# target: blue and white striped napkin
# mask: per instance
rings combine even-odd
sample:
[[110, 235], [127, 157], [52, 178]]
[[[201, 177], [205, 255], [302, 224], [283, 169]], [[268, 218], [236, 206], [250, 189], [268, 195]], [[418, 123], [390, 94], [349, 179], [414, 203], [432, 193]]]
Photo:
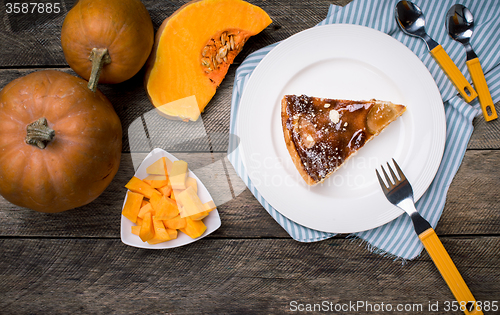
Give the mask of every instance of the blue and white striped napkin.
[[[481, 113], [477, 98], [470, 104], [465, 102], [429, 53], [424, 42], [420, 39], [406, 35], [398, 28], [394, 15], [394, 7], [399, 0], [355, 0], [344, 7], [331, 5], [326, 19], [317, 25], [342, 23], [363, 25], [386, 33], [403, 43], [413, 51], [427, 67], [435, 80], [441, 94], [445, 108], [447, 128], [446, 143], [443, 158], [436, 176], [427, 191], [416, 204], [417, 209], [435, 228], [444, 208], [447, 191], [460, 165], [473, 130], [472, 119]], [[500, 31], [500, 21], [497, 17], [500, 12], [500, 2], [496, 0], [475, 1], [471, 0], [447, 0], [443, 1], [423, 0], [415, 0], [414, 3], [420, 7], [425, 15], [427, 33], [444, 48], [470, 82], [472, 81], [466, 67], [465, 48], [448, 37], [445, 25], [445, 14], [453, 4], [460, 3], [469, 8], [474, 16], [475, 28], [471, 43], [481, 63], [494, 102], [500, 101]], [[403, 215], [380, 227], [351, 235], [366, 241], [370, 250], [385, 255], [411, 261], [421, 253], [423, 246], [414, 232], [412, 223], [407, 215]], [[336, 235], [306, 228], [286, 218], [267, 203], [252, 184], [241, 162], [236, 141], [237, 137], [232, 137], [236, 140], [230, 142], [228, 150], [228, 158], [249, 189], [269, 213], [295, 240], [303, 242], [312, 242], [326, 239]], [[279, 42], [250, 54], [237, 70], [232, 94], [230, 133], [237, 135], [236, 120], [240, 97], [247, 81], [258, 64]]]

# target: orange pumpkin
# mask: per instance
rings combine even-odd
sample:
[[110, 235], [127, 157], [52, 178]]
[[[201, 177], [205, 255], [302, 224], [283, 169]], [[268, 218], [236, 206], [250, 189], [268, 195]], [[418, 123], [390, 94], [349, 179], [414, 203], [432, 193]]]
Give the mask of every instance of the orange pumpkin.
[[163, 22], [156, 34], [154, 47], [146, 67], [145, 87], [152, 103], [162, 115], [172, 119], [196, 120], [214, 95], [216, 91], [226, 74], [230, 65], [241, 50], [248, 38], [260, 32], [272, 22], [268, 14], [258, 7], [242, 0], [194, 0], [183, 6]]
[[117, 171], [120, 164], [122, 132], [121, 123], [112, 105], [101, 92], [92, 93], [87, 87], [87, 82], [74, 76], [59, 71], [43, 70], [19, 78], [6, 85], [0, 92], [0, 194], [13, 204], [42, 212], [59, 212], [78, 207], [89, 203], [99, 196], [111, 182]]
[[89, 88], [95, 91], [96, 83], [119, 83], [129, 79], [137, 73], [145, 63], [151, 51], [154, 40], [154, 31], [150, 15], [140, 0], [80, 0], [68, 13], [63, 23], [61, 34], [61, 43], [66, 60], [71, 68], [78, 74], [89, 81]]

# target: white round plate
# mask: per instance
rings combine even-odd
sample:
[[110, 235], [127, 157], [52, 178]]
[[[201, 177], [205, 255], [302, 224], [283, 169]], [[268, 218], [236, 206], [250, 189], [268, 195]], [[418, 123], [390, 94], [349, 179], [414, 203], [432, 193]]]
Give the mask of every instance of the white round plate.
[[[349, 233], [371, 229], [384, 224], [401, 215], [402, 211], [388, 202], [382, 192], [374, 170], [394, 158], [402, 168], [413, 187], [416, 201], [420, 198], [433, 180], [439, 166], [444, 149], [446, 130], [444, 107], [437, 87], [427, 68], [414, 53], [401, 43], [388, 35], [373, 29], [356, 25], [336, 24], [312, 28], [299, 33], [282, 42], [263, 59], [253, 72], [242, 95], [238, 116], [238, 132], [243, 163], [253, 184], [268, 203], [287, 218], [309, 228], [332, 233]], [[310, 187], [303, 181], [293, 163], [285, 146], [281, 122], [280, 102], [285, 94], [293, 94], [338, 99], [364, 100], [377, 99], [407, 105], [407, 111], [380, 134], [360, 149], [358, 153], [322, 184]]]
[[[208, 216], [203, 219], [203, 223], [206, 225], [207, 229], [200, 237], [193, 239], [186, 234], [178, 231], [178, 237], [172, 240], [156, 244], [150, 244], [141, 240], [138, 236], [131, 233], [131, 226], [136, 225], [122, 215], [121, 216], [121, 239], [124, 244], [135, 247], [150, 249], [162, 249], [173, 248], [189, 244], [203, 238], [218, 229], [221, 225], [221, 221], [217, 209], [215, 209], [210, 212]], [[147, 175], [146, 168], [159, 159], [163, 157], [168, 157], [172, 162], [178, 160], [175, 156], [157, 147], [148, 154], [138, 168], [134, 175], [140, 179], [144, 179]], [[204, 185], [196, 175], [189, 169], [189, 177], [195, 178], [197, 182], [198, 192], [198, 196], [203, 203], [213, 200], [210, 194]], [[122, 211], [128, 197], [125, 195], [124, 203], [122, 209]]]

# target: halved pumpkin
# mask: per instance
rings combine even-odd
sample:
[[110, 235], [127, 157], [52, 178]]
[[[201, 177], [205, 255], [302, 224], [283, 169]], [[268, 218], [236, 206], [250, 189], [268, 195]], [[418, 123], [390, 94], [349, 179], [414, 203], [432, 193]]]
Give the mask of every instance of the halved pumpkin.
[[267, 13], [258, 7], [241, 0], [195, 0], [186, 4], [163, 22], [156, 35], [152, 53], [147, 64], [145, 80], [145, 87], [151, 101], [161, 114], [169, 118], [188, 120], [196, 120], [214, 95], [216, 91], [226, 74], [230, 65], [249, 37], [259, 33], [272, 22]]

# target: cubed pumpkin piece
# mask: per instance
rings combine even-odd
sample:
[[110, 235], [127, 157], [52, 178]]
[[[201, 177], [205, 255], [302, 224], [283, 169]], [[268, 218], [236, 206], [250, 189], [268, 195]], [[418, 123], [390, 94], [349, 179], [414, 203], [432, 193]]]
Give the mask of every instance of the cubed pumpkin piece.
[[139, 226], [142, 225], [143, 221], [143, 219], [138, 217], [137, 218], [137, 222], [135, 223]]
[[176, 217], [166, 220], [163, 221], [166, 228], [173, 229], [180, 229], [185, 227], [186, 225], [186, 220], [185, 218], [181, 218], [180, 215], [177, 215]]
[[146, 172], [149, 174], [160, 175], [165, 175], [163, 166], [163, 162], [162, 157], [154, 162], [146, 168]]
[[[162, 160], [164, 174], [168, 177], [167, 178], [169, 177], [169, 172], [171, 169], [173, 165], [173, 164], [168, 158], [164, 157], [160, 160]], [[167, 162], [168, 160], [168, 164]]]
[[172, 189], [182, 189], [180, 190], [186, 189], [186, 181], [188, 173], [188, 166], [187, 162], [180, 160], [173, 162], [172, 168], [169, 174], [170, 184], [171, 182]]
[[143, 242], [146, 242], [154, 237], [154, 230], [152, 217], [151, 212], [147, 212], [144, 216], [143, 220], [143, 224], [141, 226], [140, 233], [139, 231], [139, 236]]
[[202, 220], [191, 220], [190, 218], [186, 218], [186, 227], [179, 230], [181, 231], [189, 236], [194, 239], [199, 237], [206, 231], [206, 227]]
[[197, 191], [197, 181], [196, 179], [191, 177], [187, 177], [186, 182], [186, 187], [191, 187], [193, 188], [196, 193]]
[[126, 188], [134, 192], [139, 193], [143, 195], [147, 198], [150, 199], [152, 195], [156, 194], [160, 195], [160, 193], [149, 185], [140, 179], [135, 176], [133, 176], [131, 180], [125, 185]]
[[139, 213], [144, 196], [141, 194], [130, 191], [127, 191], [127, 198], [121, 214], [134, 223], [136, 223], [137, 217]]
[[145, 199], [143, 199], [141, 206], [141, 208], [150, 202], [148, 201], [150, 200]]
[[132, 226], [131, 229], [131, 233], [138, 236], [140, 235], [140, 232], [141, 226], [137, 225], [136, 226]]
[[153, 188], [159, 188], [165, 186], [169, 184], [169, 180], [167, 176], [163, 175], [148, 175], [147, 177], [143, 179], [143, 181], [150, 185]]
[[[160, 175], [167, 175], [168, 177], [168, 172], [171, 168], [173, 163], [166, 157], [162, 157], [156, 161], [146, 168], [146, 172], [149, 174]], [[167, 168], [167, 172], [165, 171], [165, 167]]]
[[150, 199], [150, 203], [153, 209], [155, 210], [159, 208], [159, 203], [160, 203], [163, 196], [158, 194], [159, 195], [155, 195]]
[[159, 197], [154, 196], [151, 200], [152, 207], [155, 212], [155, 220], [167, 220], [173, 218], [179, 214], [179, 210], [177, 206], [176, 202], [165, 196]]
[[209, 212], [217, 208], [216, 207], [216, 206], [213, 200], [211, 200], [203, 204], [204, 209]]
[[156, 189], [161, 193], [164, 196], [170, 197], [173, 191], [169, 181], [169, 183], [168, 184], [162, 187]]
[[156, 244], [167, 241], [171, 239], [165, 228], [165, 227], [162, 221], [153, 219], [153, 221], [154, 233], [155, 233], [153, 238], [147, 241], [150, 244]]
[[176, 195], [176, 201], [182, 205], [182, 210], [181, 217], [185, 217], [194, 215], [201, 212], [206, 211], [202, 203], [194, 189], [190, 186], [183, 191]]
[[138, 215], [138, 219], [144, 219], [144, 215], [148, 212], [151, 212], [153, 216], [154, 214], [153, 209], [151, 203], [147, 203], [146, 205], [141, 208]]
[[195, 220], [201, 220], [208, 216], [209, 214], [212, 210], [216, 209], [215, 203], [211, 200], [211, 201], [204, 203], [203, 206], [205, 210], [205, 211], [198, 213], [194, 215], [189, 216], [190, 219]]
[[194, 215], [189, 216], [190, 219], [195, 220], [201, 220], [208, 216], [210, 212], [216, 208], [215, 204], [212, 200], [208, 202], [203, 204], [205, 211], [198, 213]]
[[196, 214], [186, 217], [187, 218], [189, 218], [196, 221], [197, 220], [201, 220], [205, 218], [207, 215], [208, 217], [209, 211], [202, 211], [204, 212], [200, 212]]
[[177, 230], [175, 229], [166, 228], [166, 230], [169, 236], [172, 240], [177, 238], [178, 234]]
[[[196, 179], [191, 177], [187, 177], [186, 182], [186, 188], [188, 187], [192, 187], [197, 194], [197, 183]], [[172, 192], [173, 195], [181, 193], [184, 189], [173, 189]]]

